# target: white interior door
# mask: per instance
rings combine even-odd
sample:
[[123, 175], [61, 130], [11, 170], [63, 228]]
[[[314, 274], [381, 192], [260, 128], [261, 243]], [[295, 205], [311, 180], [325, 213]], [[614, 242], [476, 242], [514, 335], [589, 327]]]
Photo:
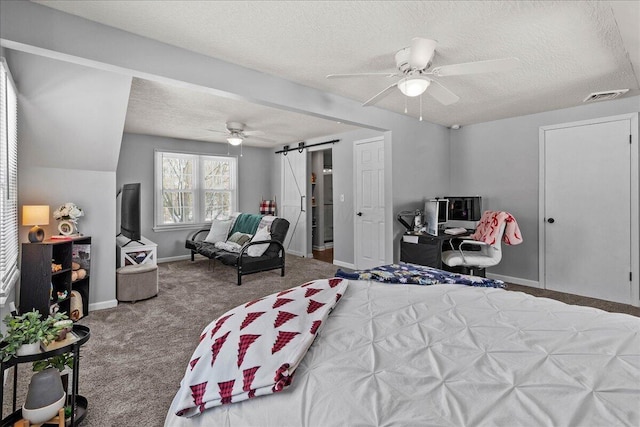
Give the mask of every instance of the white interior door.
[[357, 141], [355, 147], [356, 194], [355, 237], [355, 263], [357, 269], [367, 269], [386, 264], [385, 259], [384, 176], [384, 138], [378, 138], [370, 140]]
[[631, 231], [632, 227], [631, 206], [631, 164], [630, 123], [628, 119], [544, 130], [542, 160], [544, 178], [543, 217], [541, 228], [544, 251], [544, 276], [543, 280], [547, 289], [629, 304], [631, 300]]
[[281, 216], [288, 220], [290, 225], [284, 244], [286, 252], [300, 256], [307, 256], [307, 202], [306, 198], [307, 190], [307, 152], [300, 153], [294, 150], [288, 152], [287, 156], [282, 156], [282, 203]]

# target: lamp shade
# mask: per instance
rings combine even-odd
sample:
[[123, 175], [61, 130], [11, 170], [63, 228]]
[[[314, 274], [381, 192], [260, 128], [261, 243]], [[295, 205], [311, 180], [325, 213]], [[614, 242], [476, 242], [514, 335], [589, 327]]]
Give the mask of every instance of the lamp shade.
[[398, 83], [398, 87], [404, 95], [411, 97], [419, 96], [427, 89], [430, 84], [429, 80], [419, 78], [403, 79]]
[[241, 144], [243, 140], [241, 137], [237, 136], [231, 136], [227, 138], [227, 141], [232, 145], [237, 146]]
[[49, 225], [49, 215], [50, 209], [48, 205], [23, 205], [22, 212], [22, 224], [26, 226], [45, 225]]
[[44, 230], [38, 226], [43, 225], [49, 225], [49, 205], [23, 205], [22, 214], [22, 224], [28, 226], [34, 226], [30, 229], [28, 237], [30, 242], [33, 243], [42, 242], [44, 238]]

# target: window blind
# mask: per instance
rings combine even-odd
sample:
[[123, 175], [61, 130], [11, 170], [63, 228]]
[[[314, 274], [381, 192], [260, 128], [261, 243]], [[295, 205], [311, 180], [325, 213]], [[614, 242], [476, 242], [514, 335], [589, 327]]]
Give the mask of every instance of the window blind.
[[18, 203], [17, 170], [17, 92], [4, 58], [0, 58], [0, 305], [4, 305], [7, 296], [19, 278], [18, 262], [19, 245], [18, 238]]

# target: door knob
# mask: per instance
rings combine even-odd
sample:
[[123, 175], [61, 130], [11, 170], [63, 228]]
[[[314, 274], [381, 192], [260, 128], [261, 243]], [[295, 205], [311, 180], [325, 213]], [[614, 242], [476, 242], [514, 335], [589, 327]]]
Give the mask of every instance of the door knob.
[[360, 216], [364, 215], [361, 213], [363, 212], [359, 212], [355, 215]]
[[548, 218], [547, 222], [551, 224], [553, 224], [555, 221], [555, 219], [553, 218]]

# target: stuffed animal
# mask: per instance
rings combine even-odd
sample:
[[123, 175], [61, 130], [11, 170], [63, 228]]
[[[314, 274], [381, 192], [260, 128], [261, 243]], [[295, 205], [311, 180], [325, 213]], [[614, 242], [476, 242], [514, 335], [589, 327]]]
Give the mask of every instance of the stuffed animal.
[[83, 306], [81, 294], [77, 291], [71, 291], [70, 308], [70, 319], [76, 321], [80, 319], [84, 316], [83, 311]]
[[84, 279], [86, 277], [87, 273], [85, 269], [79, 269], [75, 271], [72, 271], [72, 282], [76, 282], [75, 281]]

